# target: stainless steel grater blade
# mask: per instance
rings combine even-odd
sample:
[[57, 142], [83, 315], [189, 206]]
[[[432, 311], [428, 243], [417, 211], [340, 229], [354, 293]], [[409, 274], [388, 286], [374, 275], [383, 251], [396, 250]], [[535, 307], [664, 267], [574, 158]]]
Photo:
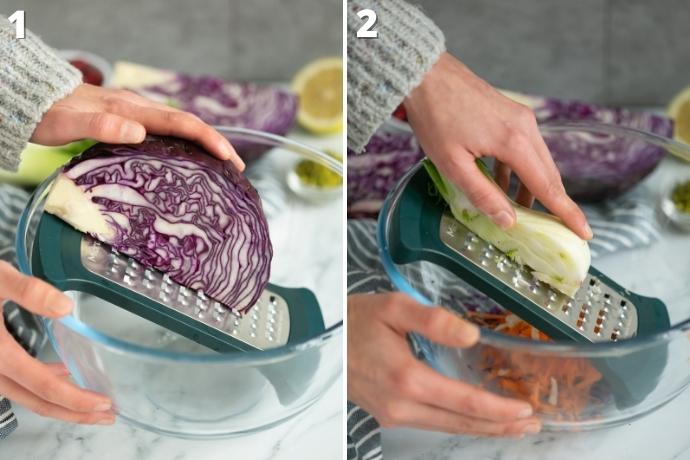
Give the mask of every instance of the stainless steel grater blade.
[[267, 289], [263, 292], [256, 305], [245, 315], [238, 314], [217, 302], [206, 297], [203, 292], [189, 289], [173, 281], [169, 277], [154, 269], [146, 267], [90, 237], [84, 236], [81, 241], [80, 251], [82, 266], [91, 273], [132, 291], [185, 315], [195, 321], [199, 321], [250, 346], [260, 350], [281, 346], [287, 344], [290, 331], [290, 317], [287, 302], [283, 297]]
[[525, 300], [535, 305], [589, 341], [596, 342], [614, 341], [635, 337], [638, 327], [637, 310], [632, 300], [623, 296], [596, 277], [588, 274], [581, 287], [572, 299], [536, 279], [529, 270], [512, 261], [508, 256], [490, 244], [479, 238], [446, 211], [442, 215], [440, 225], [440, 240], [459, 255], [471, 262], [478, 268], [499, 280], [507, 287], [520, 294]]

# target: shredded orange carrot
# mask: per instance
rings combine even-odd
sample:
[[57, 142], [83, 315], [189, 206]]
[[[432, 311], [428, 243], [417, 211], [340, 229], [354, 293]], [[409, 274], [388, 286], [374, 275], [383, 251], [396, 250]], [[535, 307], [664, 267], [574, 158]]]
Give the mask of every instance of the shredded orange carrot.
[[[488, 345], [482, 347], [479, 354], [480, 368], [484, 373], [483, 387], [500, 389], [507, 395], [524, 399], [531, 403], [536, 413], [549, 414], [560, 420], [575, 419], [587, 408], [597, 404], [602, 404], [602, 400], [592, 394], [593, 386], [602, 379], [602, 374], [585, 358], [566, 358], [549, 355], [539, 356], [516, 349], [499, 349]], [[511, 313], [484, 313], [470, 310], [467, 314], [468, 319], [480, 325], [503, 333], [528, 339], [546, 341], [551, 340], [548, 336]]]

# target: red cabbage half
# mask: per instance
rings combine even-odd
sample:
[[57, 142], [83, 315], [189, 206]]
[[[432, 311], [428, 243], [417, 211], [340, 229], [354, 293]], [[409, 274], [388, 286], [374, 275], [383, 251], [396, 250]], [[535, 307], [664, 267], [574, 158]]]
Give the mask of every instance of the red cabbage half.
[[348, 216], [352, 217], [376, 215], [389, 192], [401, 177], [423, 158], [424, 154], [413, 134], [405, 132], [391, 132], [379, 130], [370, 140], [362, 153], [357, 154], [348, 149], [347, 182]]
[[45, 206], [46, 211], [55, 214], [79, 230], [89, 234], [145, 265], [167, 273], [171, 279], [189, 288], [203, 291], [205, 295], [239, 312], [245, 312], [255, 304], [269, 279], [272, 250], [267, 224], [258, 194], [246, 178], [229, 163], [218, 160], [194, 143], [176, 138], [148, 136], [143, 143], [135, 145], [96, 144], [65, 166], [54, 183]]
[[[616, 197], [629, 190], [653, 171], [665, 154], [664, 149], [634, 137], [627, 138], [617, 135], [593, 134], [575, 129], [567, 131], [546, 133], [543, 137], [561, 174], [567, 192], [575, 200], [593, 202]], [[671, 138], [673, 133], [673, 122], [669, 118], [649, 112], [633, 111], [616, 107], [602, 107], [586, 102], [520, 94], [505, 91], [506, 95], [526, 105], [534, 111], [537, 121], [541, 124], [564, 122], [594, 122], [622, 126]]]
[[[227, 81], [211, 76], [196, 76], [178, 73], [164, 82], [131, 89], [151, 99], [163, 102], [196, 115], [209, 124], [223, 126], [246, 128], [284, 136], [294, 125], [297, 111], [297, 97], [293, 93], [277, 87]], [[231, 140], [235, 148], [243, 159], [248, 162], [255, 159], [267, 150], [265, 146], [255, 144], [241, 139]]]

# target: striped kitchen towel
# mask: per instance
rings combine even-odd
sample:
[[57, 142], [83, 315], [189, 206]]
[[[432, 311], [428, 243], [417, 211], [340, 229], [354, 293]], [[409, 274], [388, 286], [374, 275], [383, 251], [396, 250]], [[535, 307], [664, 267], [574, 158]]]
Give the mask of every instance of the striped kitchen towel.
[[[16, 265], [14, 245], [16, 229], [19, 217], [27, 202], [29, 195], [23, 190], [7, 185], [0, 185], [0, 259], [7, 261]], [[40, 348], [45, 344], [46, 338], [36, 317], [12, 302], [6, 302], [3, 307], [3, 314], [5, 326], [9, 332], [31, 355], [35, 356]], [[11, 408], [10, 401], [0, 394], [0, 439], [9, 435], [18, 425], [17, 420]]]
[[660, 237], [659, 229], [655, 215], [655, 202], [652, 191], [646, 188], [639, 188], [616, 199], [590, 205], [582, 205], [583, 210], [594, 233], [594, 237], [589, 244], [593, 259], [594, 258], [607, 254], [650, 245]]
[[[393, 286], [386, 275], [379, 257], [375, 233], [376, 229], [376, 222], [370, 218], [359, 220], [348, 220], [347, 229], [347, 278], [348, 294], [388, 292], [395, 290]], [[347, 410], [347, 460], [381, 460], [383, 457], [379, 424], [372, 416], [355, 404], [348, 401]]]

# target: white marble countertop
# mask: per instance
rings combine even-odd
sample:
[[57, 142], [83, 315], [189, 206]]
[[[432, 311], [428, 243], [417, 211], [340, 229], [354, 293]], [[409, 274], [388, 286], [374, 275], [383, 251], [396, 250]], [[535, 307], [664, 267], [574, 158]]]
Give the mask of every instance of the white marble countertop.
[[212, 441], [187, 440], [162, 436], [132, 427], [120, 421], [112, 426], [80, 426], [40, 417], [18, 406], [12, 406], [19, 421], [19, 428], [0, 444], [0, 457], [16, 460], [156, 460], [226, 460], [230, 458], [252, 460], [306, 460], [341, 459], [343, 454], [343, 439], [342, 408], [343, 380], [341, 376], [319, 402], [289, 421], [272, 429], [248, 436]]
[[403, 429], [382, 430], [384, 459], [405, 460], [447, 460], [454, 459], [477, 460], [607, 460], [615, 459], [636, 460], [690, 460], [690, 391], [686, 391], [664, 407], [634, 422], [610, 429], [578, 433], [545, 433], [520, 439], [475, 438]]
[[[15, 404], [13, 408], [19, 422], [18, 429], [0, 444], [0, 458], [11, 458], [15, 460], [195, 460], [238, 459], [255, 460], [272, 459], [281, 460], [340, 459], [343, 455], [343, 378], [342, 374], [320, 400], [304, 412], [274, 428], [254, 434], [222, 440], [187, 440], [162, 436], [133, 427], [120, 420], [113, 426], [81, 426], [40, 417]], [[342, 259], [333, 261], [334, 268], [329, 266], [324, 279], [324, 266], [309, 271], [304, 267], [305, 286], [325, 281], [330, 284], [342, 278]], [[342, 153], [342, 137], [314, 138], [296, 132], [291, 138], [321, 148], [330, 148]], [[334, 221], [320, 224], [303, 222], [303, 228], [314, 227], [317, 231], [332, 235], [336, 243], [342, 242], [342, 224]], [[342, 308], [342, 295], [334, 288], [325, 303], [333, 304], [333, 308]], [[327, 324], [332, 324], [342, 317], [342, 313], [323, 310]], [[49, 348], [42, 353], [42, 358], [51, 361], [57, 360]], [[290, 212], [301, 207], [290, 205]], [[300, 237], [308, 237], [305, 232]], [[318, 213], [312, 213], [315, 219]]]
[[[656, 411], [632, 422], [610, 429], [576, 433], [543, 433], [518, 440], [458, 436], [406, 429], [383, 429], [382, 436], [384, 459], [403, 460], [448, 460], [452, 459], [535, 460], [581, 460], [622, 458], [628, 460], [690, 460], [690, 389], [686, 389], [678, 397]], [[607, 273], [615, 274], [616, 280], [634, 291], [664, 299], [674, 324], [687, 317], [690, 311], [687, 293], [687, 279], [678, 275], [678, 264], [686, 262], [663, 260], [663, 254], [669, 254], [667, 245], [683, 253], [690, 253], [690, 236], [677, 232], [666, 232], [664, 240], [651, 247], [639, 249], [647, 265], [641, 270], [628, 269], [638, 263], [641, 257], [626, 253], [595, 260], [593, 264]], [[656, 171], [645, 180], [643, 187], [649, 187], [653, 194], [658, 195], [674, 176], [690, 177], [690, 167], [670, 158], [664, 160]]]

